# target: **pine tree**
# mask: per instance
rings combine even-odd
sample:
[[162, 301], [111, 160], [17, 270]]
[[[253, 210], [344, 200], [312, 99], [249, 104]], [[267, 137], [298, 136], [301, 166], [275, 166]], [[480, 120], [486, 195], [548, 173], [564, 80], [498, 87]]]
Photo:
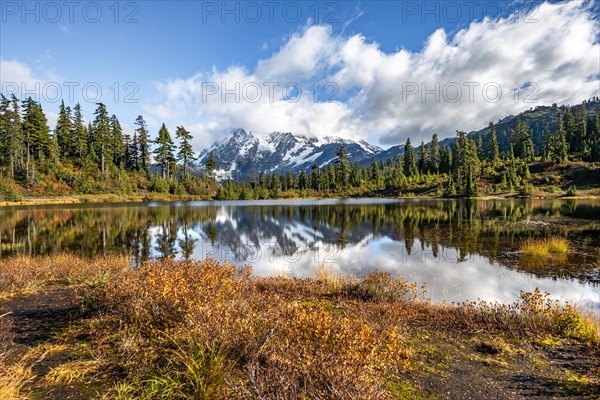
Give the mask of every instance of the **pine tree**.
[[29, 97], [23, 104], [24, 108], [23, 125], [23, 131], [26, 136], [26, 142], [28, 146], [28, 152], [32, 155], [35, 160], [42, 160], [46, 157], [51, 156], [51, 139], [46, 117], [40, 104], [33, 100]]
[[214, 153], [214, 151], [211, 151], [208, 158], [206, 162], [206, 167], [208, 175], [213, 181], [213, 183], [215, 179], [214, 172], [216, 167], [216, 163]]
[[182, 163], [183, 171], [183, 176], [188, 176], [189, 174], [187, 168], [190, 162], [196, 159], [194, 153], [193, 149], [190, 142], [193, 138], [189, 131], [188, 131], [182, 126], [178, 126], [176, 132], [176, 136], [180, 143], [179, 150], [177, 154], [177, 159]]
[[547, 130], [545, 130], [542, 136], [542, 142], [540, 150], [540, 155], [544, 161], [548, 161], [552, 159], [554, 154], [553, 141], [553, 135]]
[[100, 166], [100, 170], [103, 174], [106, 170], [107, 160], [110, 160], [111, 156], [111, 143], [112, 145], [111, 123], [106, 107], [103, 103], [97, 103], [97, 108], [94, 114], [95, 116], [93, 127], [92, 135], [96, 153], [99, 157]]
[[120, 123], [115, 115], [113, 115], [110, 120], [111, 134], [111, 140], [112, 144], [111, 147], [113, 155], [113, 162], [117, 167], [121, 168], [125, 167], [126, 163], [126, 157], [127, 149], [125, 145], [125, 141], [123, 136], [123, 132]]
[[88, 154], [89, 139], [88, 132], [84, 125], [83, 118], [81, 110], [81, 106], [78, 102], [74, 107], [74, 111], [73, 130], [72, 135], [74, 142], [75, 151], [75, 155], [81, 160], [85, 159]]
[[597, 110], [594, 117], [593, 121], [590, 125], [590, 129], [589, 138], [591, 150], [591, 157], [592, 161], [600, 161], [600, 110]]
[[577, 150], [581, 158], [585, 160], [589, 159], [591, 151], [588, 141], [586, 118], [586, 113], [584, 104], [580, 104], [577, 108], [575, 119], [575, 134], [574, 134], [577, 139], [578, 145]]
[[499, 147], [495, 129], [491, 131], [490, 135], [490, 139], [488, 142], [487, 160], [491, 163], [495, 163], [499, 158]]
[[477, 191], [475, 182], [479, 173], [479, 159], [477, 153], [477, 148], [476, 144], [473, 140], [469, 139], [464, 131], [458, 131], [458, 139], [454, 145], [455, 156], [453, 157], [454, 163], [453, 171], [455, 172], [457, 189], [459, 189], [468, 196], [475, 196]]
[[484, 160], [484, 150], [483, 135], [480, 131], [477, 136], [477, 140], [476, 144], [477, 148], [477, 153], [478, 157], [480, 160]]
[[568, 157], [568, 152], [567, 135], [563, 123], [563, 118], [561, 113], [559, 111], [557, 125], [557, 129], [553, 136], [553, 142], [552, 146], [553, 160], [556, 163], [563, 163], [567, 161]]
[[337, 159], [336, 157], [335, 164], [337, 169], [336, 173], [338, 180], [338, 185], [341, 185], [343, 187], [347, 187], [349, 183], [349, 167], [348, 158], [345, 146], [341, 145], [336, 151]]
[[563, 119], [566, 138], [568, 144], [568, 148], [570, 152], [575, 154], [580, 151], [580, 144], [579, 139], [577, 135], [577, 125], [575, 116], [571, 107], [567, 107], [566, 113]]
[[362, 172], [360, 166], [357, 161], [356, 162], [352, 164], [352, 165], [350, 173], [350, 185], [354, 187], [359, 187], [363, 185]]
[[452, 151], [451, 150], [449, 146], [445, 145], [444, 144], [441, 148], [440, 153], [441, 162], [440, 163], [440, 172], [443, 173], [450, 173], [453, 167]]
[[418, 174], [416, 163], [414, 150], [412, 146], [409, 138], [408, 138], [405, 145], [404, 151], [403, 172], [405, 176], [409, 178], [414, 176]]
[[13, 95], [11, 100], [0, 94], [0, 165], [4, 165], [9, 167], [11, 178], [15, 178], [18, 166], [23, 166], [23, 148], [22, 125], [20, 113], [20, 109], [17, 98]]
[[0, 166], [6, 166], [10, 165], [10, 153], [9, 138], [10, 140], [9, 131], [9, 123], [8, 118], [10, 102], [6, 98], [4, 95], [0, 94]]
[[515, 156], [524, 160], [529, 161], [533, 160], [534, 154], [534, 147], [532, 139], [527, 124], [518, 117], [516, 121], [516, 126], [514, 130], [511, 130], [510, 141], [513, 146], [513, 150], [515, 151]]
[[163, 123], [159, 131], [157, 139], [153, 142], [158, 146], [154, 150], [156, 165], [160, 167], [163, 179], [170, 177], [172, 172], [171, 167], [175, 159], [173, 152], [175, 147], [169, 132], [164, 123]]
[[150, 173], [149, 172], [150, 162], [150, 151], [149, 147], [150, 141], [146, 123], [143, 117], [140, 114], [136, 119], [135, 124], [137, 128], [135, 130], [136, 136], [137, 136], [136, 163], [138, 170], [146, 174]]
[[333, 163], [329, 163], [327, 167], [327, 171], [330, 187], [330, 189], [337, 189], [338, 185], [338, 181], [336, 173], [337, 172], [334, 164]]
[[430, 165], [431, 165], [430, 156], [429, 146], [422, 141], [421, 144], [420, 148], [419, 161], [419, 169], [422, 174], [424, 174], [429, 171]]
[[372, 157], [372, 160], [370, 168], [370, 177], [371, 181], [376, 187], [380, 187], [381, 185], [382, 178], [381, 173], [379, 166], [375, 157]]
[[64, 160], [68, 159], [73, 156], [73, 145], [74, 141], [72, 136], [73, 134], [73, 126], [70, 108], [65, 106], [62, 100], [59, 110], [58, 120], [54, 132], [58, 148], [59, 156]]
[[440, 155], [440, 151], [438, 139], [438, 134], [433, 134], [430, 149], [430, 164], [427, 169], [437, 174], [439, 172], [441, 160]]
[[311, 167], [311, 172], [310, 177], [312, 189], [316, 191], [321, 191], [323, 187], [322, 185], [321, 178], [320, 170], [318, 164], [314, 163], [313, 163]]
[[305, 170], [302, 170], [300, 173], [298, 180], [298, 186], [300, 190], [304, 190], [308, 189], [308, 178], [307, 174]]

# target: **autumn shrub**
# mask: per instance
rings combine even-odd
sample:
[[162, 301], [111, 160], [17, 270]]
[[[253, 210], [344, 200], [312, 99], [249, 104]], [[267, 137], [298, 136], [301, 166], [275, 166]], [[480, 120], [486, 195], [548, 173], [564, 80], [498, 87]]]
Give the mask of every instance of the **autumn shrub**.
[[[166, 259], [123, 272], [119, 278], [109, 281], [104, 288], [111, 310], [116, 311], [122, 321], [133, 327], [149, 344], [131, 356], [137, 359], [135, 380], [143, 383], [132, 389], [136, 396], [158, 391], [171, 394], [171, 398], [205, 398], [203, 393], [214, 393], [208, 397], [292, 398], [304, 396], [316, 398], [375, 398], [386, 397], [385, 385], [391, 376], [404, 372], [409, 366], [410, 355], [394, 327], [381, 327], [366, 320], [336, 314], [325, 305], [311, 301], [300, 303], [277, 293], [276, 287], [286, 279], [250, 278], [250, 269], [210, 260], [199, 261], [177, 261]], [[309, 281], [289, 280], [300, 289]], [[329, 283], [322, 283], [323, 290], [331, 290]]]
[[416, 299], [420, 294], [423, 298], [426, 293], [425, 287], [422, 285], [420, 293], [416, 283], [412, 284], [400, 277], [394, 280], [388, 272], [375, 272], [370, 274], [365, 278], [357, 283], [348, 286], [346, 290], [349, 296], [364, 301], [399, 301], [409, 299], [407, 298]]
[[271, 340], [267, 343], [254, 361], [247, 366], [251, 384], [248, 390], [256, 398], [314, 398], [345, 399], [349, 398], [366, 399], [386, 398], [388, 394], [384, 388], [391, 376], [406, 371], [410, 365], [410, 354], [394, 327], [380, 328], [371, 325], [361, 318], [351, 318], [338, 316], [328, 310], [321, 304], [297, 304], [287, 308], [285, 314], [279, 322]]
[[0, 200], [11, 202], [16, 202], [21, 200], [22, 198], [19, 187], [12, 179], [0, 176]]

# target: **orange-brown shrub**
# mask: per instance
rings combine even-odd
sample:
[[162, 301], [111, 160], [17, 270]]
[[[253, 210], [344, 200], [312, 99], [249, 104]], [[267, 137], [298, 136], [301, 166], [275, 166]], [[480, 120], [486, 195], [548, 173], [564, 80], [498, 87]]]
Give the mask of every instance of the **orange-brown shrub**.
[[[216, 365], [205, 361], [206, 354], [223, 355], [228, 359], [218, 364], [234, 367], [217, 369], [224, 379], [215, 379], [213, 374], [193, 374], [197, 376], [211, 376], [210, 381], [225, 383], [232, 392], [245, 397], [290, 398], [305, 396], [320, 398], [386, 398], [385, 384], [391, 377], [408, 370], [410, 355], [393, 326], [384, 328], [361, 318], [349, 318], [328, 310], [323, 304], [301, 303], [283, 297], [266, 289], [270, 284], [263, 279], [251, 278], [249, 268], [240, 269], [230, 264], [207, 260], [201, 262], [164, 260], [126, 271], [105, 286], [106, 298], [112, 310], [117, 310], [122, 319], [141, 333], [155, 348], [145, 347], [144, 352], [154, 352], [153, 356], [137, 355], [158, 365], [170, 352], [176, 352], [179, 361], [184, 354], [202, 354], [199, 358], [171, 364], [171, 372], [159, 371], [148, 365], [141, 369], [150, 374], [174, 374], [167, 384], [191, 395], [207, 384], [180, 383], [191, 365]], [[147, 375], [145, 381], [158, 382]], [[223, 388], [211, 392], [225, 393]], [[184, 369], [177, 372], [178, 364]]]

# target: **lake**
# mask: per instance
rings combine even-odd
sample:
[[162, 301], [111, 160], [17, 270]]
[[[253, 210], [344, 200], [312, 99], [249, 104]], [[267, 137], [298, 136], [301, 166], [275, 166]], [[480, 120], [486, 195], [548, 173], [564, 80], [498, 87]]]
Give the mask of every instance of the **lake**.
[[[69, 252], [90, 256], [114, 252], [131, 254], [133, 266], [147, 260], [166, 256], [189, 259], [211, 257], [243, 265], [252, 264], [255, 275], [263, 276], [312, 277], [320, 264], [336, 272], [362, 277], [374, 271], [385, 271], [419, 284], [426, 283], [428, 296], [435, 301], [485, 300], [490, 301], [511, 302], [518, 298], [519, 290], [532, 291], [537, 287], [557, 298], [600, 309], [600, 200], [547, 200], [527, 199], [493, 200], [333, 199], [325, 200], [239, 201], [124, 204], [90, 204], [0, 208], [0, 257], [22, 254], [40, 255]], [[527, 238], [544, 238], [561, 235], [570, 241], [567, 257], [534, 258], [523, 256], [518, 247]]]

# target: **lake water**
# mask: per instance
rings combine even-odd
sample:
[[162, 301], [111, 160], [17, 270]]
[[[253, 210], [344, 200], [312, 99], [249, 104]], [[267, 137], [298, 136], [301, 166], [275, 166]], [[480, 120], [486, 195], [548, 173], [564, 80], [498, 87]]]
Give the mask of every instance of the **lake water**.
[[[89, 255], [117, 252], [131, 254], [134, 266], [146, 260], [165, 256], [198, 259], [209, 257], [231, 261], [240, 265], [252, 264], [254, 273], [261, 276], [311, 277], [320, 263], [338, 272], [361, 277], [375, 270], [384, 271], [427, 286], [428, 296], [435, 301], [481, 300], [511, 302], [517, 298], [520, 290], [531, 291], [537, 287], [557, 298], [600, 309], [600, 200], [394, 200], [350, 199], [346, 200], [305, 200], [76, 205], [0, 208], [0, 258], [20, 253], [37, 255], [67, 252]], [[570, 241], [569, 254], [564, 258], [532, 259], [518, 252], [520, 243], [530, 237], [541, 238], [561, 235]]]

